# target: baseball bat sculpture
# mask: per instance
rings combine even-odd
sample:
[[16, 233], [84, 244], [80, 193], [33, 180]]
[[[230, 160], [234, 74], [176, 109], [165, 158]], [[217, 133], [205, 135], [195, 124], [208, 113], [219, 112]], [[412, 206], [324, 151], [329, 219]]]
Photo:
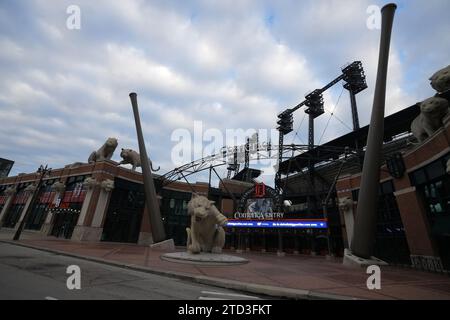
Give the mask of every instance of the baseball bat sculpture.
[[378, 67], [372, 112], [367, 141], [367, 147], [364, 159], [361, 182], [354, 227], [353, 239], [351, 242], [351, 250], [353, 254], [362, 258], [369, 259], [373, 254], [376, 233], [377, 213], [377, 207], [382, 149], [384, 130], [385, 96], [386, 96], [386, 83], [392, 26], [397, 5], [392, 3], [384, 6], [381, 10], [382, 20]]
[[129, 95], [131, 100], [136, 126], [139, 148], [144, 185], [145, 199], [150, 220], [153, 240], [156, 243], [166, 240], [165, 232], [161, 217], [160, 209], [156, 192], [153, 178], [151, 173], [151, 169], [145, 146], [140, 120], [137, 101], [137, 93], [130, 93]]

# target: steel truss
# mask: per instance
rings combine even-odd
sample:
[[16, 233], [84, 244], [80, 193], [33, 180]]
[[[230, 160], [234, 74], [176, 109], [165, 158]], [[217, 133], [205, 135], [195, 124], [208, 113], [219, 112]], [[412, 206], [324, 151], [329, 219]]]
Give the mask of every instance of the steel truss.
[[[230, 164], [226, 159], [226, 157], [218, 158], [214, 154], [188, 163], [174, 169], [158, 177], [162, 184], [162, 186], [166, 186], [176, 181], [183, 179], [187, 180], [187, 177], [205, 170], [218, 167], [225, 166]], [[245, 156], [245, 162], [272, 159], [277, 159], [280, 154], [282, 160], [293, 158], [295, 151], [296, 155], [308, 152], [310, 145], [298, 144], [283, 145], [280, 153], [272, 153], [272, 151], [276, 151], [279, 149], [277, 145], [268, 144], [268, 148], [265, 150], [260, 150], [254, 153], [250, 153]], [[354, 150], [348, 148], [338, 147], [326, 147], [322, 146], [323, 150], [331, 152], [339, 155], [350, 152], [356, 152], [356, 149]], [[312, 162], [313, 161], [327, 160], [315, 157], [311, 157]], [[233, 165], [237, 162], [233, 158]], [[237, 164], [239, 168], [239, 163], [237, 163]]]

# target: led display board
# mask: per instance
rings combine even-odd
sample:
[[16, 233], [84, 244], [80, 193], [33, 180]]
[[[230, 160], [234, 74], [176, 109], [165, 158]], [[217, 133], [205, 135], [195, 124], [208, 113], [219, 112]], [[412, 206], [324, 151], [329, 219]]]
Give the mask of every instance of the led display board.
[[302, 228], [300, 229], [311, 228], [318, 229], [327, 228], [327, 220], [323, 219], [294, 219], [272, 220], [243, 220], [229, 219], [226, 227], [237, 228], [241, 227], [244, 228]]

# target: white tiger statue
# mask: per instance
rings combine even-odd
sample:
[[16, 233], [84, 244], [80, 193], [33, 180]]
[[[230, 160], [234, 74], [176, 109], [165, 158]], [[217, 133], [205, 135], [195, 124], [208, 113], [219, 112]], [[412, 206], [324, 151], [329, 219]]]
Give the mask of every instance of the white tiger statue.
[[415, 118], [411, 124], [411, 131], [416, 139], [421, 142], [429, 137], [437, 130], [443, 125], [443, 120], [450, 112], [448, 100], [438, 97], [432, 97], [427, 99], [420, 103], [420, 115]]
[[109, 160], [111, 159], [113, 154], [115, 150], [118, 145], [118, 140], [115, 138], [108, 138], [104, 144], [97, 151], [93, 151], [89, 157], [88, 159], [88, 163], [92, 163], [100, 161]]
[[188, 213], [191, 217], [191, 224], [190, 228], [186, 228], [187, 234], [187, 251], [194, 254], [202, 252], [221, 253], [225, 242], [225, 232], [222, 226], [226, 225], [227, 219], [215, 206], [213, 201], [211, 201], [204, 196], [193, 194], [191, 199], [188, 204]]
[[[132, 170], [135, 171], [136, 167], [141, 167], [141, 161], [139, 153], [131, 149], [123, 149], [122, 147], [120, 155], [123, 159], [119, 164], [131, 164], [132, 166]], [[152, 171], [155, 172], [160, 170], [160, 167], [154, 170], [152, 162], [149, 158], [149, 163]]]
[[432, 75], [429, 79], [431, 81], [430, 85], [431, 85], [433, 89], [440, 93], [446, 91], [450, 89], [450, 65], [440, 70], [439, 70]]

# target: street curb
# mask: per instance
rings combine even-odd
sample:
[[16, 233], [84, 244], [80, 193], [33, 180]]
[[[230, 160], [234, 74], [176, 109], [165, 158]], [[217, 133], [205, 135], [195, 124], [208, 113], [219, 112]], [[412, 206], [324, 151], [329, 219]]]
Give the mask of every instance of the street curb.
[[33, 249], [55, 254], [65, 256], [71, 257], [122, 268], [174, 278], [195, 282], [201, 284], [236, 290], [256, 294], [266, 295], [275, 298], [284, 298], [298, 300], [360, 300], [359, 298], [318, 292], [308, 290], [296, 289], [249, 283], [226, 279], [203, 276], [195, 276], [190, 274], [172, 271], [166, 271], [154, 269], [137, 265], [117, 262], [100, 258], [91, 257], [58, 250], [40, 247], [28, 244], [5, 240], [0, 240], [0, 243], [4, 243]]

